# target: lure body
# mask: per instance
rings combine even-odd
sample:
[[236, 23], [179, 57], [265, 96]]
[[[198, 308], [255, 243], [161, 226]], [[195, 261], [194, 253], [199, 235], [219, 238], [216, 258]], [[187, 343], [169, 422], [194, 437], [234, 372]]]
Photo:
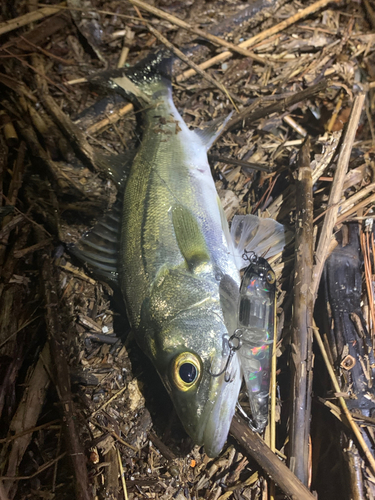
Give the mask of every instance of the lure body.
[[272, 268], [264, 258], [253, 255], [250, 258], [250, 264], [246, 269], [241, 284], [238, 311], [238, 327], [242, 344], [239, 350], [242, 370], [248, 393], [254, 429], [260, 432], [267, 425], [271, 359], [273, 347], [275, 327], [276, 279]]

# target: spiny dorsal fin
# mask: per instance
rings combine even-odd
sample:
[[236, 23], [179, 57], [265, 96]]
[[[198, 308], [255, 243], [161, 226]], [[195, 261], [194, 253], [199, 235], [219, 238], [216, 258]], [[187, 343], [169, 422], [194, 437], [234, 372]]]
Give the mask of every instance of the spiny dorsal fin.
[[190, 210], [180, 205], [177, 205], [172, 208], [172, 221], [178, 245], [183, 256], [190, 270], [192, 270], [201, 263], [210, 261], [210, 257], [205, 240], [197, 220], [191, 212]]
[[226, 124], [232, 116], [233, 113], [231, 113], [227, 116], [218, 118], [206, 123], [203, 128], [197, 129], [194, 131], [198, 136], [205, 147], [207, 151], [209, 150], [214, 143], [220, 136], [224, 130]]

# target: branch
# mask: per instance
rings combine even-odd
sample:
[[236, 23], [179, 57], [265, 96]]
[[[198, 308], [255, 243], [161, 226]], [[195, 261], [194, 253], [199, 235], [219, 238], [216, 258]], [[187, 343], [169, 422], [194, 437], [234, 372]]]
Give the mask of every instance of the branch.
[[299, 157], [298, 177], [296, 184], [296, 212], [294, 294], [293, 321], [291, 348], [291, 366], [292, 384], [290, 434], [289, 467], [304, 484], [308, 485], [308, 465], [309, 453], [308, 446], [309, 442], [311, 407], [312, 363], [312, 334], [311, 330], [313, 313], [313, 296], [311, 292], [313, 257], [313, 212], [312, 173], [310, 165], [310, 142], [307, 138], [301, 149]]
[[242, 417], [235, 415], [232, 421], [230, 430], [231, 434], [248, 455], [252, 457], [275, 483], [280, 487], [285, 494], [293, 500], [314, 500], [315, 498], [310, 492], [288, 468], [270, 449], [260, 437], [249, 428], [246, 422]]

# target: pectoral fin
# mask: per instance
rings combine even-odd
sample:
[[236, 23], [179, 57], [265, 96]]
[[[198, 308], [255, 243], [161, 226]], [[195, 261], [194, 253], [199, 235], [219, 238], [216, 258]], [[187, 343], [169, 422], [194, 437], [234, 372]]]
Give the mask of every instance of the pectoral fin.
[[219, 285], [220, 301], [223, 313], [224, 321], [228, 331], [231, 336], [238, 326], [238, 312], [239, 290], [238, 284], [234, 281], [232, 277], [226, 274], [222, 278]]
[[210, 257], [203, 234], [197, 220], [191, 212], [186, 208], [180, 205], [178, 205], [172, 208], [172, 221], [178, 246], [188, 266], [189, 270], [192, 270], [201, 263], [210, 261]]

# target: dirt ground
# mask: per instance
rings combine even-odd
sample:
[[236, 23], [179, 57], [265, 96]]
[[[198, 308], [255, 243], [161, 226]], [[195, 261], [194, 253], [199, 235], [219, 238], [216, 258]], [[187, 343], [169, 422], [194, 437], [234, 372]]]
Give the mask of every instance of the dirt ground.
[[[230, 1], [188, 0], [122, 1], [72, 0], [43, 4], [33, 0], [18, 0], [0, 5], [0, 499], [106, 499], [249, 500], [273, 498], [313, 498], [308, 489], [320, 499], [372, 499], [375, 495], [373, 353], [375, 252], [373, 227], [375, 192], [375, 4], [369, 0], [304, 2], [280, 0]], [[68, 248], [115, 203], [117, 188], [94, 154], [132, 154], [141, 140], [140, 115], [129, 102], [86, 82], [100, 71], [131, 66], [165, 44], [174, 53], [173, 100], [190, 129], [234, 112], [223, 134], [208, 153], [212, 172], [227, 218], [248, 213], [276, 219], [289, 229], [294, 239], [271, 263], [277, 276], [277, 388], [272, 390], [277, 403], [270, 418], [276, 422], [276, 441], [268, 427], [262, 438], [274, 451], [267, 456], [257, 436], [234, 428], [219, 458], [211, 459], [187, 436], [153, 367], [135, 343], [120, 295], [72, 256]], [[308, 486], [300, 491], [298, 479], [287, 480], [284, 463]], [[243, 412], [250, 412], [244, 391], [239, 398]], [[355, 249], [342, 262], [339, 248]], [[336, 386], [329, 379], [327, 364], [333, 367]], [[307, 477], [300, 476], [298, 464], [306, 464]], [[319, 347], [320, 337], [327, 353], [326, 362]], [[312, 328], [316, 293], [315, 320], [321, 334]]]

